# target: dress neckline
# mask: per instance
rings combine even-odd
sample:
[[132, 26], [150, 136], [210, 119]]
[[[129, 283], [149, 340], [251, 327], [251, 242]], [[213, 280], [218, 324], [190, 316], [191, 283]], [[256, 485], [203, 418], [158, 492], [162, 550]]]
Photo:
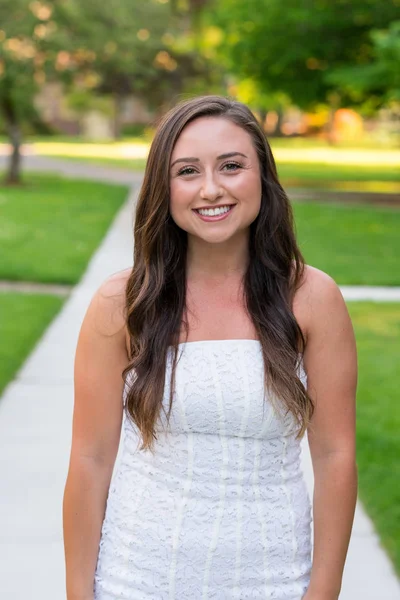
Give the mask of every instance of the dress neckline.
[[[218, 344], [225, 343], [236, 343], [240, 342], [253, 343], [261, 344], [260, 340], [256, 339], [238, 338], [233, 338], [229, 339], [221, 339], [201, 340], [197, 340], [186, 342], [182, 342], [178, 343], [178, 347], [185, 346], [185, 347], [200, 344], [210, 344], [214, 343]], [[172, 344], [169, 348], [173, 348]]]
[[[210, 344], [214, 343], [218, 344], [227, 343], [255, 343], [261, 347], [261, 343], [259, 339], [237, 338], [229, 338], [227, 339], [223, 339], [201, 340], [197, 340], [186, 342], [182, 342], [178, 343], [178, 347], [182, 347], [186, 348], [189, 346], [195, 346], [201, 344]], [[297, 353], [301, 360], [301, 364], [303, 361], [303, 354]], [[174, 349], [171, 344], [168, 348], [170, 350]]]

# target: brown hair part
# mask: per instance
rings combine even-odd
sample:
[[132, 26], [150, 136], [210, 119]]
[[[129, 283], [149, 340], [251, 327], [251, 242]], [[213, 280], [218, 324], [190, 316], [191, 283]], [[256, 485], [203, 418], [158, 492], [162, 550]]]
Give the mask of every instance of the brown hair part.
[[167, 113], [160, 122], [150, 149], [143, 182], [137, 203], [134, 228], [134, 265], [127, 283], [125, 305], [127, 326], [130, 337], [131, 363], [123, 372], [125, 382], [132, 369], [135, 375], [127, 391], [125, 409], [142, 434], [143, 443], [141, 449], [154, 449], [155, 427], [163, 402], [168, 350], [173, 348], [173, 363], [171, 372], [168, 420], [171, 412], [180, 332], [183, 324], [187, 334], [186, 303], [186, 273], [187, 233], [176, 225], [169, 212], [170, 192], [170, 160], [175, 143], [186, 125], [198, 118], [207, 116], [225, 118], [244, 129], [251, 137], [259, 159], [262, 188], [261, 206], [258, 216], [250, 226], [248, 267], [243, 279], [246, 307], [256, 329], [262, 348], [267, 399], [278, 399], [279, 406], [292, 413], [298, 425], [298, 438], [304, 434], [313, 413], [313, 403], [297, 374], [300, 354], [304, 351], [305, 339], [292, 310], [294, 295], [300, 284], [304, 270], [304, 260], [296, 241], [292, 208], [286, 194], [279, 182], [275, 163], [270, 146], [261, 127], [252, 112], [242, 103], [221, 96], [209, 95], [183, 101]]

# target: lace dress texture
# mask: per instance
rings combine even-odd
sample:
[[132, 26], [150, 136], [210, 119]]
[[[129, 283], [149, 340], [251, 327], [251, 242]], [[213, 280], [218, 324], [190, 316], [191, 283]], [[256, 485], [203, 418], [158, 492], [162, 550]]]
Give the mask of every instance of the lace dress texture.
[[[168, 431], [165, 413], [161, 411], [156, 430], [155, 454], [140, 449], [139, 431], [129, 418], [124, 418], [121, 456], [111, 481], [101, 535], [94, 585], [95, 600], [197, 600], [252, 599], [301, 600], [308, 587], [311, 568], [311, 507], [300, 464], [300, 441], [295, 439], [297, 429], [292, 414], [279, 413], [264, 395], [264, 377], [261, 345], [258, 340], [207, 340], [180, 344], [173, 401]], [[163, 405], [168, 412], [172, 352], [168, 356]], [[298, 376], [306, 387], [307, 377], [299, 356]]]

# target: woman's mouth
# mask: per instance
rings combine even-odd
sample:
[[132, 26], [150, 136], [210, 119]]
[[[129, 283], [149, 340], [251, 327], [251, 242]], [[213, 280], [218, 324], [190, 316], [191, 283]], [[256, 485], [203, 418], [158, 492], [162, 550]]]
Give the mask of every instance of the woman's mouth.
[[203, 221], [210, 222], [219, 221], [227, 218], [234, 208], [235, 204], [231, 205], [225, 205], [217, 208], [201, 209], [193, 209], [193, 212], [199, 216]]

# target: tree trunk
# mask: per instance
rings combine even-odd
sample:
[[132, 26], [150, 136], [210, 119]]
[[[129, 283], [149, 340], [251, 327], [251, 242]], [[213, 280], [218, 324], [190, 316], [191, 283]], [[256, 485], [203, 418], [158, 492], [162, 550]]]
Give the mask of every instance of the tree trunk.
[[12, 98], [4, 97], [1, 103], [1, 107], [5, 120], [6, 127], [10, 143], [12, 146], [12, 152], [10, 158], [8, 171], [5, 180], [7, 184], [21, 184], [21, 154], [20, 152], [22, 137], [20, 126], [17, 117], [16, 111], [11, 99]]
[[331, 107], [329, 111], [329, 115], [328, 120], [326, 127], [326, 137], [328, 144], [333, 146], [336, 142], [336, 138], [334, 128], [334, 121], [335, 119], [336, 109], [337, 108]]
[[8, 133], [11, 145], [12, 145], [12, 152], [10, 158], [8, 172], [6, 176], [6, 184], [21, 184], [20, 168], [21, 164], [21, 154], [20, 150], [21, 146], [21, 133], [19, 125], [16, 123], [13, 124], [8, 126]]
[[281, 128], [283, 123], [284, 114], [283, 109], [279, 108], [276, 110], [278, 118], [276, 123], [275, 128], [271, 135], [273, 136], [271, 137], [282, 137], [283, 135]]
[[265, 131], [265, 123], [268, 112], [265, 108], [260, 108], [258, 111], [261, 125], [263, 130]]
[[121, 135], [121, 118], [122, 106], [123, 98], [117, 91], [114, 95], [114, 136], [115, 140], [120, 139]]
[[326, 138], [329, 145], [335, 145], [337, 141], [336, 137], [336, 133], [334, 128], [334, 124], [336, 112], [340, 105], [340, 97], [337, 93], [333, 93], [328, 96], [329, 106], [329, 115], [327, 124], [325, 129], [326, 133]]

